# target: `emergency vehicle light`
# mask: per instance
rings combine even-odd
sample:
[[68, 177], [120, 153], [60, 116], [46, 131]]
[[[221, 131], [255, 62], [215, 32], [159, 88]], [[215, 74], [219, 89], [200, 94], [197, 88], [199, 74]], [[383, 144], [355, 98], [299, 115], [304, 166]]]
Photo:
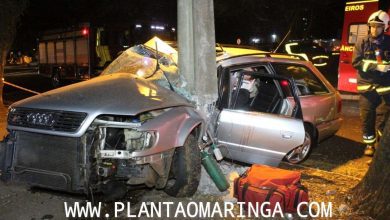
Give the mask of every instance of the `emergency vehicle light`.
[[286, 80], [282, 80], [280, 83], [281, 85], [285, 87], [288, 86], [288, 81]]
[[82, 31], [82, 35], [88, 35], [89, 32], [87, 28], [83, 28]]

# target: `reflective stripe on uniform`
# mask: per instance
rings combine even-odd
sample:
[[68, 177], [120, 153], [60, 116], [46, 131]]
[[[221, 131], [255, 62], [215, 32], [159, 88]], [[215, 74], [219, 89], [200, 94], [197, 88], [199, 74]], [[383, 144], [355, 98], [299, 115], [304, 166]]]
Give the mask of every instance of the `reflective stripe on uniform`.
[[371, 135], [369, 136], [363, 135], [363, 142], [367, 144], [370, 144], [375, 143], [376, 139], [375, 135]]
[[368, 68], [370, 64], [375, 64], [376, 66], [377, 62], [376, 61], [370, 60], [363, 60], [363, 69], [362, 67], [363, 72], [367, 72]]
[[364, 139], [363, 140], [364, 143], [369, 144], [375, 143], [376, 139], [376, 138], [372, 139], [368, 139], [370, 140]]
[[[363, 69], [362, 67], [363, 72], [367, 72], [368, 68], [370, 64], [378, 65], [378, 62], [374, 60], [362, 60], [363, 62]], [[390, 64], [390, 62], [382, 61], [382, 63], [380, 64], [386, 65]]]
[[381, 137], [382, 136], [382, 132], [379, 130], [377, 130], [378, 136]]
[[376, 90], [378, 94], [382, 94], [385, 93], [390, 92], [390, 86], [386, 87], [384, 87], [376, 88]]
[[357, 88], [358, 91], [363, 91], [368, 90], [373, 86], [371, 85], [358, 85]]
[[381, 95], [384, 94], [389, 93], [390, 91], [390, 86], [382, 87], [377, 88], [377, 86], [371, 85], [358, 85], [357, 88], [358, 91], [366, 91], [370, 90], [375, 89], [377, 93]]

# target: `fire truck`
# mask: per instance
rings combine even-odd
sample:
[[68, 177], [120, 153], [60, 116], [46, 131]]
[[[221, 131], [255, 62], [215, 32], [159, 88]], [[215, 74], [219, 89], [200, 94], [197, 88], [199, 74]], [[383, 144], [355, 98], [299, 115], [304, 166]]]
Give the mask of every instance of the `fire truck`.
[[54, 88], [58, 87], [65, 82], [74, 82], [86, 80], [98, 75], [102, 70], [124, 50], [133, 45], [139, 43], [144, 43], [153, 36], [157, 36], [164, 40], [172, 40], [176, 37], [175, 28], [167, 25], [159, 24], [153, 24], [146, 22], [138, 22], [131, 24], [123, 24], [117, 23], [101, 25], [94, 25], [90, 23], [83, 23], [68, 28], [45, 31], [39, 39], [39, 74], [46, 77], [50, 77]]
[[[379, 0], [364, 0], [362, 1], [353, 1], [347, 2], [345, 8], [343, 29], [340, 48], [339, 70], [338, 83], [338, 90], [347, 92], [356, 93], [357, 91], [357, 70], [353, 68], [352, 63], [352, 56], [355, 44], [358, 38], [366, 36], [368, 32], [367, 20], [371, 14], [380, 9], [390, 11], [388, 7], [388, 0], [384, 0], [384, 4]], [[389, 32], [386, 34], [390, 34]]]

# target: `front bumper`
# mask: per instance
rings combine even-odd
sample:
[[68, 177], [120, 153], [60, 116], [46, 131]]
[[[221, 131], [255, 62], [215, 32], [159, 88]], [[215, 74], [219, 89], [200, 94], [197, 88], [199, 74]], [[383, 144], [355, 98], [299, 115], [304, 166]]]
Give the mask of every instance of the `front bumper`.
[[[89, 138], [85, 135], [79, 138], [64, 137], [21, 131], [12, 131], [9, 140], [3, 144], [0, 151], [6, 151], [0, 154], [0, 156], [5, 155], [5, 158], [0, 158], [0, 179], [9, 182], [17, 182], [33, 186], [74, 193], [88, 193], [90, 186], [95, 187], [98, 182], [96, 182], [96, 177], [99, 166], [93, 165], [95, 161], [90, 152], [92, 152]], [[127, 178], [127, 184], [132, 185], [145, 184], [150, 187], [164, 188], [169, 174], [170, 166], [174, 148], [170, 150], [151, 155], [127, 159], [122, 159], [120, 164], [128, 164], [128, 166], [121, 169], [117, 168], [116, 173], [123, 178]]]

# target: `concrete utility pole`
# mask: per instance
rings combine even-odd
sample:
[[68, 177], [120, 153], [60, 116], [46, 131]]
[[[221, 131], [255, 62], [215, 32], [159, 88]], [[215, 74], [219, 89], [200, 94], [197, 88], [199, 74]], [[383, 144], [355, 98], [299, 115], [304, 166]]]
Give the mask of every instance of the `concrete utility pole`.
[[198, 106], [198, 108], [207, 113], [207, 107], [217, 99], [217, 84], [216, 63], [215, 40], [214, 13], [213, 0], [178, 0], [178, 38], [179, 56], [178, 60], [180, 73], [186, 80], [188, 84], [187, 87], [192, 95]]

